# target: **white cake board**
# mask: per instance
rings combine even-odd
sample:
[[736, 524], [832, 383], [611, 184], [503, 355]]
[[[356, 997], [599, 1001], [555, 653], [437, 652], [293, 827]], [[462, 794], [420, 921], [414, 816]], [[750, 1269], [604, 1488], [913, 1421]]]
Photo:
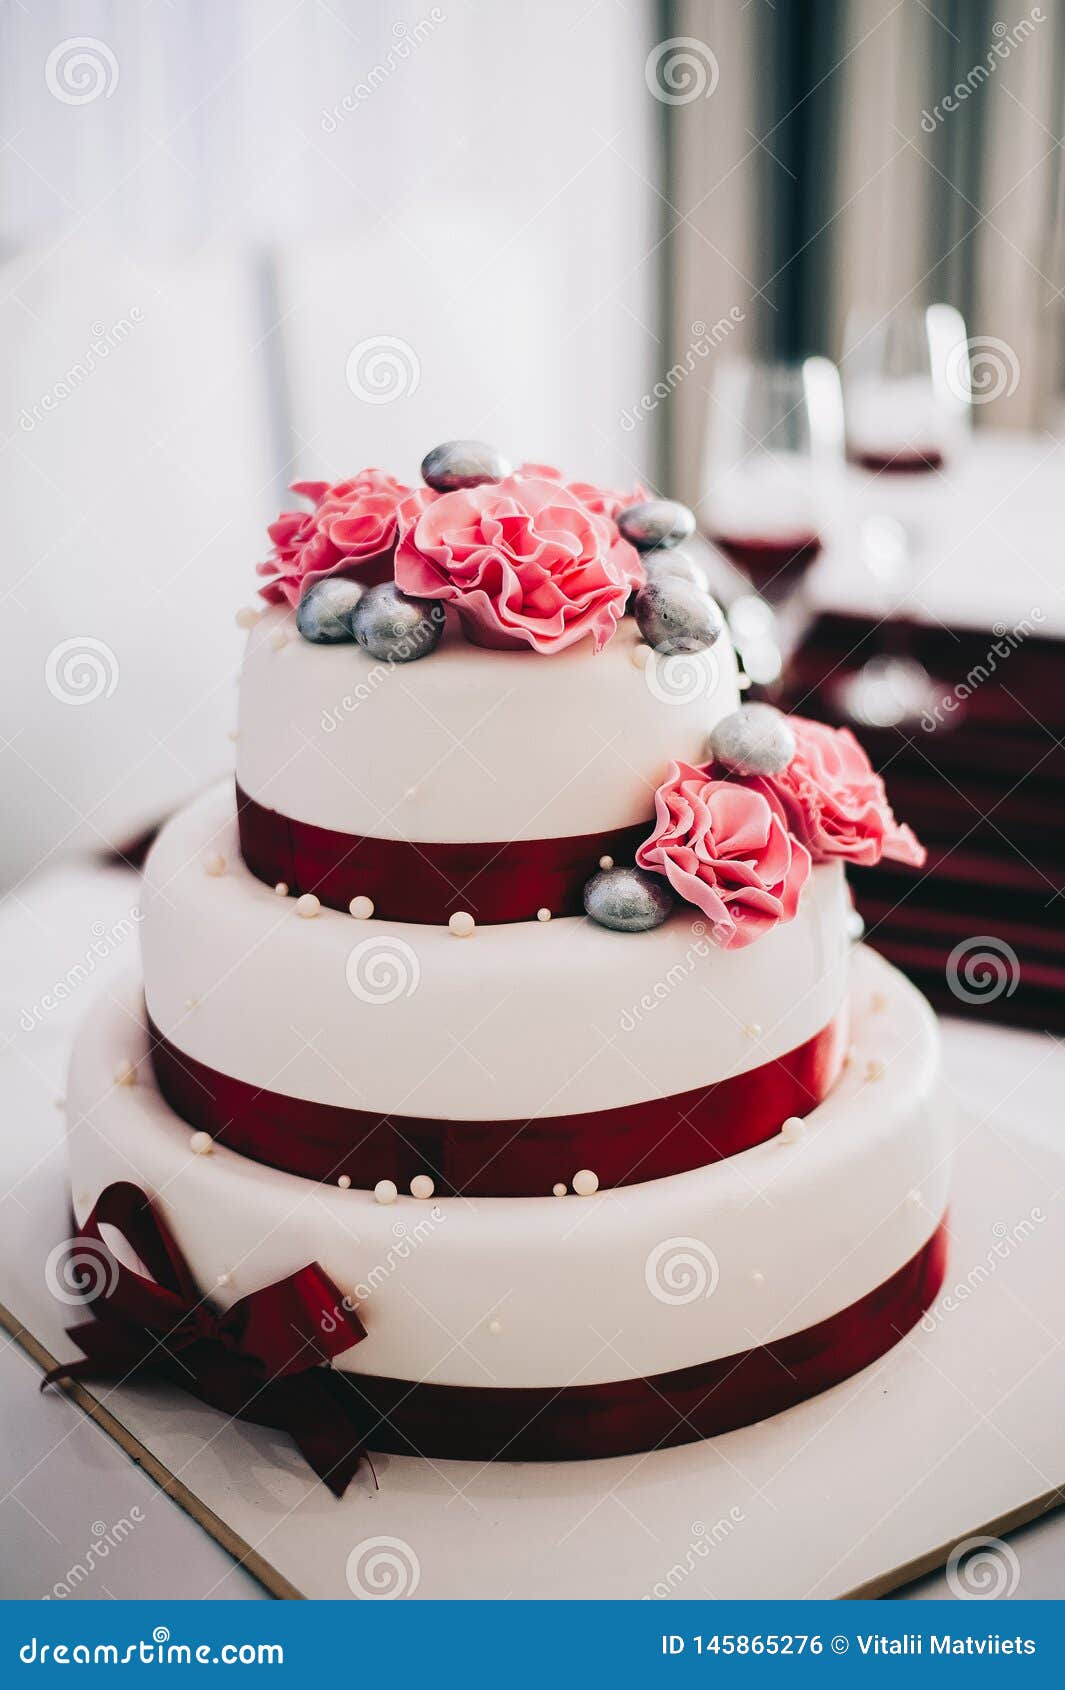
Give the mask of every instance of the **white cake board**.
[[[384, 1457], [376, 1461], [380, 1492], [362, 1470], [342, 1503], [310, 1480], [292, 1445], [280, 1435], [225, 1420], [186, 1396], [153, 1386], [76, 1390], [77, 1399], [166, 1490], [278, 1596], [350, 1597], [346, 1569], [352, 1550], [367, 1538], [401, 1539], [400, 1558], [419, 1567], [418, 1597], [631, 1598], [653, 1593], [682, 1599], [875, 1595], [942, 1564], [955, 1541], [982, 1533], [999, 1535], [1065, 1500], [1059, 1405], [1065, 1396], [1065, 1229], [1061, 1225], [1065, 1148], [1054, 1143], [1052, 1098], [1061, 1096], [1061, 1047], [1029, 1035], [947, 1024], [948, 1072], [962, 1098], [948, 1287], [961, 1287], [955, 1306], [858, 1377], [769, 1421], [706, 1443], [637, 1457], [555, 1465], [443, 1463]], [[64, 1041], [51, 1038], [30, 1063], [8, 1050], [0, 1068], [8, 1125], [0, 1140], [0, 1267], [8, 1327], [42, 1367], [73, 1352], [41, 1273], [47, 1249], [68, 1232], [56, 1080]]]

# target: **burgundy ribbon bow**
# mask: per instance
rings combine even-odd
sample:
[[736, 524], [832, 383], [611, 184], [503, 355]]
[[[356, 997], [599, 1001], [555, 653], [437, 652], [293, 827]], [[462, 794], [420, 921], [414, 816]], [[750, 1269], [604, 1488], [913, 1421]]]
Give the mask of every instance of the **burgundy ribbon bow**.
[[[340, 1497], [357, 1469], [363, 1450], [365, 1421], [358, 1393], [345, 1389], [338, 1375], [324, 1365], [367, 1336], [361, 1321], [317, 1262], [252, 1293], [221, 1313], [201, 1295], [166, 1224], [145, 1193], [130, 1182], [118, 1182], [105, 1189], [70, 1247], [76, 1273], [79, 1253], [92, 1257], [93, 1268], [82, 1262], [82, 1277], [103, 1280], [97, 1293], [86, 1298], [95, 1319], [67, 1331], [86, 1358], [59, 1365], [46, 1376], [43, 1386], [62, 1380], [119, 1380], [150, 1370], [227, 1415], [289, 1433], [310, 1467]], [[99, 1232], [102, 1223], [118, 1230], [149, 1272], [150, 1279], [118, 1262]]]

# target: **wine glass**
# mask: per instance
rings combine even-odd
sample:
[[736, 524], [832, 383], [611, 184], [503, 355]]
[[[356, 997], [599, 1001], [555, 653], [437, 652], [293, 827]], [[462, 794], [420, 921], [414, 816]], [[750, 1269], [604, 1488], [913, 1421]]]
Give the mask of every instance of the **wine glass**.
[[923, 310], [900, 308], [879, 317], [867, 311], [852, 312], [848, 318], [842, 367], [848, 461], [864, 474], [858, 497], [865, 512], [858, 529], [860, 555], [874, 586], [885, 602], [885, 649], [840, 683], [837, 693], [845, 713], [863, 725], [906, 727], [919, 720], [940, 698], [943, 690], [912, 651], [906, 607], [925, 556], [933, 549], [944, 508], [943, 472], [963, 447], [970, 413], [971, 383], [964, 319], [953, 307], [938, 303]]
[[[767, 684], [778, 678], [787, 652], [793, 650], [807, 623], [801, 588], [826, 539], [829, 515], [840, 489], [844, 450], [843, 406], [838, 371], [828, 359], [813, 356], [795, 364], [736, 359], [723, 362], [713, 389], [704, 457], [701, 520], [709, 538], [755, 590], [730, 606], [730, 623], [750, 678]], [[749, 629], [751, 650], [745, 650], [745, 635]]]
[[919, 476], [939, 470], [960, 448], [971, 398], [968, 359], [957, 354], [965, 345], [965, 323], [953, 306], [935, 305], [921, 311], [902, 307], [878, 319], [867, 311], [852, 312], [848, 318], [842, 367], [848, 457], [852, 463], [878, 476]]

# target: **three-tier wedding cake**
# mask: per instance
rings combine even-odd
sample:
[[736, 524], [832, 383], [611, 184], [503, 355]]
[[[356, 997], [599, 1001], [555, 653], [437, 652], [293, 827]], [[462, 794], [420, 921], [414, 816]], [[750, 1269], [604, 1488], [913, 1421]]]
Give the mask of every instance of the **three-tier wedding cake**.
[[673, 503], [571, 482], [546, 465], [511, 466], [477, 443], [453, 442], [428, 454], [417, 491], [374, 469], [338, 484], [299, 484], [310, 508], [279, 517], [241, 672], [236, 782], [206, 793], [167, 823], [148, 857], [143, 898], [143, 976], [91, 1014], [76, 1048], [69, 1094], [72, 1190], [81, 1237], [110, 1252], [102, 1225], [125, 1231], [126, 1251], [78, 1338], [97, 1371], [184, 1360], [171, 1376], [224, 1409], [291, 1430], [338, 1490], [352, 1467], [335, 1434], [315, 1449], [315, 1388], [324, 1376], [353, 1433], [349, 1446], [479, 1459], [598, 1457], [706, 1437], [768, 1416], [864, 1368], [907, 1332], [936, 1293], [943, 1272], [949, 1153], [932, 1013], [913, 987], [856, 939], [844, 866], [923, 857], [851, 735], [741, 699], [725, 624], [685, 546], [692, 515]]

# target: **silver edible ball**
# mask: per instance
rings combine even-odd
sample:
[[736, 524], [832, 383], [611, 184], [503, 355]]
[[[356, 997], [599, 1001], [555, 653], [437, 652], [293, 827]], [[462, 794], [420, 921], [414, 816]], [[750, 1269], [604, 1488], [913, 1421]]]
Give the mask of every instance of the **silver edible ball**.
[[496, 449], [481, 442], [469, 440], [456, 440], [443, 443], [430, 451], [422, 461], [421, 472], [423, 479], [428, 486], [441, 493], [502, 481], [511, 473], [511, 465]]
[[706, 570], [686, 552], [678, 549], [651, 553], [642, 558], [647, 579], [656, 581], [668, 578], [681, 580], [705, 593], [709, 591], [709, 582]]
[[352, 615], [364, 592], [364, 588], [353, 580], [334, 575], [318, 581], [301, 598], [296, 615], [297, 628], [303, 638], [314, 643], [333, 643], [350, 642], [353, 638]]
[[355, 639], [373, 658], [384, 661], [402, 663], [418, 660], [433, 651], [440, 639], [445, 623], [444, 606], [437, 600], [412, 598], [403, 594], [393, 582], [384, 582], [366, 591], [356, 607], [351, 621]]
[[639, 932], [651, 930], [664, 922], [673, 905], [672, 895], [662, 880], [637, 868], [616, 867], [597, 873], [585, 886], [583, 900], [586, 914], [599, 925], [612, 930], [624, 932]]
[[640, 551], [671, 548], [690, 538], [695, 530], [695, 516], [688, 507], [671, 500], [649, 500], [621, 510], [617, 518], [617, 526], [622, 536]]
[[762, 703], [753, 703], [742, 707], [719, 722], [712, 730], [709, 739], [709, 751], [712, 758], [730, 772], [743, 776], [777, 774], [789, 765], [796, 753], [795, 735], [785, 716], [773, 706]]
[[723, 630], [725, 620], [715, 601], [705, 592], [676, 577], [654, 576], [638, 593], [635, 603], [636, 621], [643, 639], [661, 655], [672, 655], [703, 650], [713, 645]]

